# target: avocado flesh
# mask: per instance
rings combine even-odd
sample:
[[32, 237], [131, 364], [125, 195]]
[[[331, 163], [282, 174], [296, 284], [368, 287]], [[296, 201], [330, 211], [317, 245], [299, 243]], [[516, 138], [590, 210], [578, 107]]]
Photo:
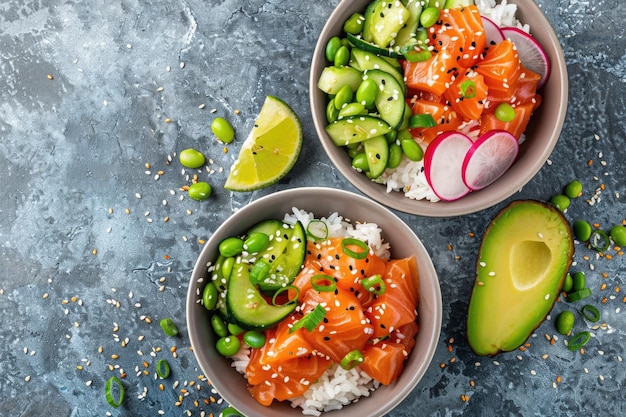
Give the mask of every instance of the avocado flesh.
[[574, 250], [572, 233], [568, 222], [558, 210], [547, 204], [532, 200], [521, 200], [512, 203], [500, 211], [490, 224], [484, 236], [478, 258], [476, 277], [468, 309], [467, 330], [468, 343], [477, 355], [492, 356], [503, 351], [511, 351], [521, 346], [546, 317], [554, 305], [572, 261]]

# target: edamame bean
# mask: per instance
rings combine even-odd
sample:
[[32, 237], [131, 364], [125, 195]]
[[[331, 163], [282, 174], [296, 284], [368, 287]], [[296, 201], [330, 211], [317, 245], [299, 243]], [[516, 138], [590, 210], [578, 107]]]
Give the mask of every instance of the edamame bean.
[[176, 325], [171, 318], [165, 318], [160, 321], [160, 325], [165, 334], [169, 336], [174, 336], [178, 335], [179, 331]]
[[225, 119], [221, 117], [216, 117], [218, 118], [214, 119], [211, 125], [211, 129], [217, 139], [226, 144], [231, 143], [234, 139], [235, 133], [233, 128], [231, 124]]
[[343, 107], [339, 112], [339, 118], [341, 118], [363, 114], [368, 114], [363, 104], [357, 102], [353, 102], [343, 106]]
[[412, 139], [412, 136], [409, 130], [407, 129], [400, 129], [402, 130], [398, 130], [396, 137], [396, 141], [399, 145], [400, 144], [402, 140], [408, 139]]
[[562, 287], [562, 291], [568, 293], [572, 290], [573, 286], [573, 279], [571, 274], [569, 273], [568, 272], [565, 278]]
[[585, 242], [589, 240], [591, 236], [592, 230], [591, 225], [587, 222], [583, 220], [576, 220], [573, 225], [573, 230], [576, 237], [579, 241]]
[[226, 324], [221, 317], [220, 318], [217, 314], [213, 314], [211, 318], [211, 325], [216, 335], [220, 337], [226, 337], [228, 334], [228, 329]]
[[232, 270], [236, 260], [234, 256], [230, 256], [232, 257], [225, 258], [223, 262], [222, 263], [221, 268], [222, 276], [226, 278], [230, 277]]
[[338, 119], [339, 114], [339, 110], [335, 107], [334, 100], [330, 100], [327, 106], [326, 111], [326, 116], [328, 123], [332, 123]]
[[219, 339], [216, 344], [216, 350], [222, 355], [228, 357], [235, 355], [239, 350], [241, 345], [240, 341], [237, 337], [231, 336], [227, 336]]
[[189, 186], [188, 191], [188, 196], [193, 199], [199, 201], [205, 200], [211, 196], [212, 190], [211, 186], [206, 182], [197, 182]]
[[565, 187], [564, 192], [565, 195], [570, 198], [576, 198], [582, 195], [583, 186], [582, 186], [581, 182], [577, 180], [573, 180]]
[[238, 335], [244, 332], [244, 329], [242, 328], [238, 325], [234, 323], [228, 323], [227, 327], [230, 334], [237, 336]]
[[397, 135], [397, 130], [393, 129], [386, 133], [385, 132], [385, 137], [388, 143], [389, 144], [393, 143], [396, 141]]
[[344, 66], [348, 64], [350, 56], [350, 51], [347, 46], [343, 45], [337, 50], [337, 51], [334, 58], [334, 65], [337, 66]]
[[375, 100], [378, 91], [378, 87], [377, 82], [370, 78], [366, 78], [366, 79], [362, 81], [357, 89], [356, 94], [356, 101], [366, 107], [369, 107], [374, 104]]
[[566, 195], [560, 194], [551, 198], [550, 202], [557, 208], [562, 212], [564, 212], [570, 205], [570, 199]]
[[440, 12], [437, 7], [426, 7], [422, 12], [419, 19], [422, 26], [427, 28], [435, 24], [439, 18]]
[[585, 289], [586, 281], [585, 275], [583, 271], [577, 271], [572, 275], [573, 283], [572, 287], [572, 291], [577, 291], [582, 290], [584, 287]]
[[244, 245], [244, 241], [237, 237], [230, 237], [225, 239], [220, 243], [218, 248], [221, 255], [225, 257], [232, 257], [238, 255], [243, 251]]
[[206, 160], [204, 155], [200, 152], [192, 148], [188, 148], [181, 151], [179, 155], [179, 160], [182, 166], [192, 169], [200, 168], [204, 165]]
[[392, 169], [397, 168], [400, 164], [402, 160], [403, 152], [401, 146], [394, 142], [390, 145], [389, 152], [387, 167]]
[[265, 249], [269, 244], [270, 240], [269, 236], [265, 233], [261, 232], [253, 232], [244, 240], [244, 249], [250, 253], [257, 253]]
[[616, 245], [620, 247], [626, 247], [626, 226], [616, 225], [610, 229], [610, 235]]
[[556, 328], [559, 333], [563, 335], [569, 334], [572, 330], [574, 326], [575, 318], [574, 314], [568, 310], [563, 310], [558, 316], [556, 322]]
[[326, 46], [325, 53], [326, 57], [329, 62], [333, 62], [335, 58], [335, 56], [338, 50], [342, 45], [341, 39], [339, 37], [335, 36], [330, 39], [329, 40]]
[[351, 102], [353, 97], [353, 92], [350, 86], [346, 84], [340, 88], [333, 100], [335, 106], [339, 111], [345, 105]]
[[353, 157], [352, 162], [352, 166], [356, 169], [365, 172], [369, 170], [369, 167], [366, 154], [365, 152], [359, 152]]
[[363, 25], [365, 19], [363, 15], [359, 13], [354, 13], [346, 20], [343, 26], [343, 30], [347, 33], [349, 33], [353, 35], [357, 35], [361, 33], [363, 29]]
[[516, 114], [514, 108], [508, 103], [505, 102], [498, 105], [495, 110], [495, 117], [499, 120], [503, 122], [509, 122], [515, 119]]
[[358, 154], [362, 152], [363, 152], [363, 147], [360, 143], [358, 144], [353, 144], [356, 146], [349, 146], [351, 145], [346, 146], [350, 158], [353, 158]]
[[208, 282], [205, 286], [203, 292], [203, 299], [202, 297], [204, 307], [208, 310], [214, 310], [217, 304], [218, 298], [218, 292], [216, 287], [213, 282]]
[[412, 161], [421, 161], [424, 155], [423, 150], [419, 144], [412, 139], [404, 139], [399, 142], [404, 154]]
[[265, 344], [266, 340], [265, 334], [257, 331], [248, 331], [244, 333], [243, 338], [244, 342], [251, 347], [256, 348], [261, 348]]

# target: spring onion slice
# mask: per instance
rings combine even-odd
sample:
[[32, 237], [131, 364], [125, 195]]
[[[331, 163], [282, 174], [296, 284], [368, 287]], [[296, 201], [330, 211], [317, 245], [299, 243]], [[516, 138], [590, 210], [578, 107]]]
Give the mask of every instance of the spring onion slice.
[[292, 285], [288, 285], [277, 290], [272, 297], [272, 304], [276, 306], [277, 305], [282, 305], [278, 303], [278, 299], [279, 295], [283, 293], [285, 291], [293, 290], [295, 291], [295, 295], [293, 299], [289, 299], [286, 304], [288, 304], [295, 303], [299, 297], [300, 291], [298, 287]]
[[176, 325], [172, 320], [171, 318], [165, 318], [160, 321], [160, 325], [164, 332], [167, 336], [176, 336], [179, 332], [179, 331]]
[[610, 244], [610, 239], [607, 233], [601, 229], [597, 229], [592, 232], [589, 241], [589, 246], [593, 249], [599, 252], [603, 252], [603, 251], [607, 250]]
[[319, 220], [311, 220], [308, 224], [306, 230], [307, 237], [309, 237], [315, 241], [322, 241], [328, 239], [328, 228], [327, 224], [323, 221]]
[[324, 307], [318, 304], [315, 308], [305, 315], [299, 320], [293, 324], [293, 326], [289, 329], [289, 333], [295, 332], [297, 330], [303, 327], [311, 333], [323, 320], [326, 314], [326, 311]]
[[594, 323], [599, 321], [600, 319], [600, 314], [599, 310], [595, 307], [591, 305], [587, 304], [588, 305], [583, 306], [581, 310], [581, 312], [586, 319]]
[[582, 347], [587, 344], [590, 339], [591, 336], [589, 331], [584, 331], [579, 333], [578, 333], [572, 337], [569, 341], [568, 346], [569, 349], [573, 351], [580, 349]]
[[331, 292], [335, 291], [336, 287], [336, 283], [335, 279], [331, 276], [322, 274], [318, 274], [311, 277], [310, 281], [313, 288], [314, 289], [319, 292]]
[[432, 57], [432, 53], [430, 50], [421, 48], [415, 45], [409, 45], [407, 46], [403, 46], [400, 50], [401, 53], [407, 61], [412, 62], [423, 62], [428, 60]]
[[384, 294], [386, 290], [386, 286], [383, 279], [381, 275], [377, 274], [370, 277], [362, 279], [361, 282], [362, 286], [369, 292], [378, 295]]
[[571, 302], [575, 302], [583, 299], [588, 297], [592, 295], [592, 293], [590, 289], [585, 287], [580, 290], [572, 292], [567, 295], [567, 300]]
[[409, 120], [409, 124], [410, 128], [427, 128], [436, 126], [437, 124], [435, 120], [432, 115], [425, 113], [421, 114], [416, 114], [411, 116]]
[[169, 377], [170, 373], [170, 367], [168, 362], [164, 359], [161, 359], [157, 361], [156, 368], [156, 372], [158, 376], [162, 379], [165, 379]]
[[[343, 253], [352, 258], [357, 259], [363, 259], [367, 257], [369, 253], [369, 248], [366, 243], [358, 239], [354, 238], [344, 238], [341, 243]], [[354, 247], [355, 246], [360, 250], [354, 251], [349, 247]]]
[[462, 97], [465, 98], [470, 99], [475, 97], [477, 93], [476, 90], [476, 86], [473, 80], [467, 80], [462, 83], [461, 82], [460, 88]]
[[360, 350], [353, 350], [344, 356], [340, 362], [340, 366], [344, 369], [348, 370], [352, 369], [364, 362], [364, 356]]
[[[125, 395], [125, 391], [123, 386], [120, 380], [115, 376], [113, 376], [109, 379], [108, 379], [105, 385], [105, 394], [108, 404], [117, 409], [122, 403], [124, 399]], [[118, 398], [117, 401], [114, 397], [114, 383], [117, 388], [118, 392]]]

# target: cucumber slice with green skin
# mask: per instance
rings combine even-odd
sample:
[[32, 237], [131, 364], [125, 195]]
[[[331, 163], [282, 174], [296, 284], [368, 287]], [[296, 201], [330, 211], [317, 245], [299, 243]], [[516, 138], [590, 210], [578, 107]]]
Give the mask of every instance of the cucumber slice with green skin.
[[417, 42], [416, 35], [417, 29], [419, 25], [419, 18], [423, 9], [422, 0], [403, 0], [403, 3], [410, 13], [410, 16], [402, 29], [398, 33], [395, 40], [395, 45], [400, 47], [413, 44]]
[[364, 72], [363, 78], [370, 78], [376, 81], [379, 86], [379, 90], [375, 100], [375, 105], [382, 119], [394, 128], [399, 127], [402, 123], [405, 110], [405, 98], [403, 85], [398, 82], [395, 77], [388, 73], [380, 70], [370, 70]]
[[380, 136], [364, 141], [363, 143], [364, 149], [367, 159], [369, 169], [368, 172], [368, 176], [373, 179], [380, 177], [386, 168], [388, 163], [389, 155], [389, 146], [387, 140], [384, 136]]
[[372, 42], [382, 48], [389, 46], [395, 39], [398, 33], [410, 17], [410, 11], [399, 1], [382, 1], [375, 4], [374, 11], [365, 15], [364, 27], [367, 21], [368, 32], [371, 33]]
[[330, 124], [326, 127], [326, 131], [336, 146], [344, 146], [361, 142], [371, 138], [383, 135], [394, 129], [389, 124], [380, 118], [373, 116], [359, 115], [340, 119]]
[[303, 226], [299, 221], [293, 227], [284, 231], [282, 237], [286, 244], [283, 252], [270, 262], [271, 266], [267, 275], [259, 281], [259, 286], [262, 291], [274, 291], [291, 284], [301, 269], [303, 264], [306, 253], [306, 232]]
[[398, 52], [393, 48], [382, 48], [368, 41], [364, 38], [359, 37], [348, 33], [346, 37], [353, 46], [358, 48], [378, 55], [392, 58], [396, 59], [402, 57], [402, 54]]
[[337, 94], [340, 88], [347, 84], [349, 85], [354, 93], [358, 87], [362, 79], [362, 72], [350, 66], [329, 66], [324, 68], [318, 81], [318, 88], [328, 94], [333, 95]]
[[274, 305], [267, 302], [259, 290], [251, 283], [247, 264], [236, 264], [230, 277], [226, 299], [227, 306], [233, 321], [244, 329], [251, 330], [264, 330], [273, 326], [287, 317], [297, 307], [297, 302], [292, 302], [282, 305]]
[[371, 43], [373, 40], [373, 29], [372, 24], [373, 20], [373, 15], [382, 2], [382, 0], [373, 0], [366, 9], [364, 13], [364, 23], [363, 27], [362, 34], [364, 40]]
[[394, 77], [402, 88], [402, 92], [406, 91], [406, 86], [404, 83], [404, 77], [400, 69], [378, 55], [355, 47], [356, 48], [352, 48], [351, 55], [350, 65], [359, 70], [362, 71], [377, 69], [388, 73]]

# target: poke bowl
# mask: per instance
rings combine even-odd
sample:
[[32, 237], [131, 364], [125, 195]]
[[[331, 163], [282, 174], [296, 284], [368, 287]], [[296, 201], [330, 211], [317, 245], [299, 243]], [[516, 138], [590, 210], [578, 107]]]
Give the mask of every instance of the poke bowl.
[[[305, 409], [310, 413], [313, 403], [318, 410], [328, 407], [322, 414], [349, 417], [379, 416], [389, 412], [411, 393], [423, 377], [431, 362], [439, 339], [442, 316], [442, 301], [438, 278], [428, 253], [419, 239], [407, 225], [387, 208], [364, 196], [338, 189], [315, 187], [307, 187], [280, 191], [254, 201], [231, 216], [215, 231], [200, 253], [190, 279], [186, 304], [187, 326], [194, 354], [203, 372], [223, 399], [242, 414], [248, 416], [302, 416]], [[296, 293], [296, 298], [305, 293], [305, 301], [296, 300], [297, 307], [281, 322], [263, 327], [248, 328], [225, 336], [241, 340], [236, 352], [225, 352], [218, 344], [225, 335], [212, 323], [215, 317], [246, 327], [251, 321], [238, 321], [243, 315], [230, 302], [235, 296], [239, 260], [233, 268], [227, 285], [226, 304], [232, 314], [221, 315], [206, 297], [207, 282], [218, 283], [215, 266], [222, 255], [223, 242], [235, 236], [250, 237], [259, 225], [268, 221], [295, 222], [294, 235], [305, 229], [307, 255], [290, 289], [306, 281], [309, 288]], [[389, 299], [398, 297], [389, 272], [383, 273], [382, 293], [380, 277], [376, 289], [345, 290], [341, 280], [333, 280], [309, 270], [309, 261], [318, 262], [312, 252], [330, 243], [334, 236], [344, 234], [346, 225], [357, 234], [365, 232], [371, 238], [358, 237], [369, 246], [362, 253], [358, 246], [349, 251], [345, 245], [354, 243], [355, 238], [341, 240], [342, 255], [331, 258], [336, 262], [362, 262], [376, 264], [374, 248], [382, 249], [381, 257], [389, 262], [414, 262], [415, 268], [404, 276], [417, 305], [409, 312], [391, 307]], [[387, 302], [387, 310], [409, 322], [394, 329], [369, 321], [372, 316], [364, 311], [360, 320], [347, 319], [338, 327], [334, 327], [335, 315], [353, 314], [355, 302], [348, 308], [341, 308], [339, 300], [318, 303], [313, 311], [323, 307], [326, 311], [323, 321], [298, 325], [315, 314], [305, 311], [309, 296], [314, 297], [345, 297], [353, 299]], [[369, 354], [367, 349], [385, 349], [397, 345], [402, 352], [398, 372], [390, 379], [375, 381], [365, 372]], [[316, 333], [329, 332], [323, 340], [338, 334], [334, 344], [341, 345], [350, 337], [342, 332], [348, 322], [358, 330], [356, 338], [363, 340], [362, 334], [368, 334], [362, 348], [363, 355], [352, 350], [341, 359], [331, 359], [336, 354], [307, 339]], [[287, 349], [287, 356], [295, 355], [305, 361], [292, 366], [285, 362], [272, 363], [271, 351], [279, 352], [277, 340], [293, 332], [293, 337], [305, 337], [294, 344], [297, 354]], [[342, 398], [315, 399], [315, 382], [332, 383], [348, 379], [349, 388], [341, 392]], [[297, 379], [295, 390], [305, 387], [295, 398], [280, 399], [278, 394], [266, 401], [268, 392], [264, 384], [281, 386]], [[316, 360], [314, 368], [325, 368], [309, 381], [289, 373], [309, 368], [309, 360]], [[266, 381], [254, 382], [254, 363], [272, 367]], [[251, 319], [257, 325], [271, 315], [265, 312], [286, 306], [267, 299], [256, 302], [272, 304], [259, 318]], [[259, 344], [245, 336], [259, 333], [268, 336]], [[267, 355], [269, 362], [256, 361], [257, 355]], [[325, 234], [319, 232], [321, 223], [329, 225]], [[391, 362], [380, 361], [378, 373]], [[379, 307], [370, 304], [369, 312], [380, 311]], [[386, 336], [378, 337], [379, 331], [388, 332]], [[264, 289], [258, 280], [255, 288]], [[289, 331], [279, 329], [286, 324]], [[248, 256], [245, 251], [236, 257]], [[356, 256], [356, 251], [368, 257]], [[246, 291], [255, 292], [246, 285]], [[407, 291], [400, 286], [397, 291]], [[274, 250], [271, 243], [267, 250]], [[265, 258], [259, 252], [258, 259]], [[369, 291], [375, 291], [363, 297]]]
[[[339, 3], [323, 27], [312, 58], [310, 77], [310, 103], [313, 120], [320, 142], [334, 165], [357, 189], [379, 202], [400, 211], [428, 217], [447, 217], [473, 213], [497, 204], [522, 189], [544, 165], [557, 143], [564, 121], [568, 99], [568, 84], [566, 64], [557, 36], [537, 4], [531, 0], [450, 0], [412, 1], [345, 0]], [[437, 9], [436, 16], [423, 24], [420, 18], [429, 9]], [[454, 8], [438, 7], [438, 3], [454, 4]], [[512, 59], [508, 64], [498, 60], [507, 55]], [[509, 73], [503, 67], [516, 69]], [[475, 54], [466, 53], [475, 47]]]

